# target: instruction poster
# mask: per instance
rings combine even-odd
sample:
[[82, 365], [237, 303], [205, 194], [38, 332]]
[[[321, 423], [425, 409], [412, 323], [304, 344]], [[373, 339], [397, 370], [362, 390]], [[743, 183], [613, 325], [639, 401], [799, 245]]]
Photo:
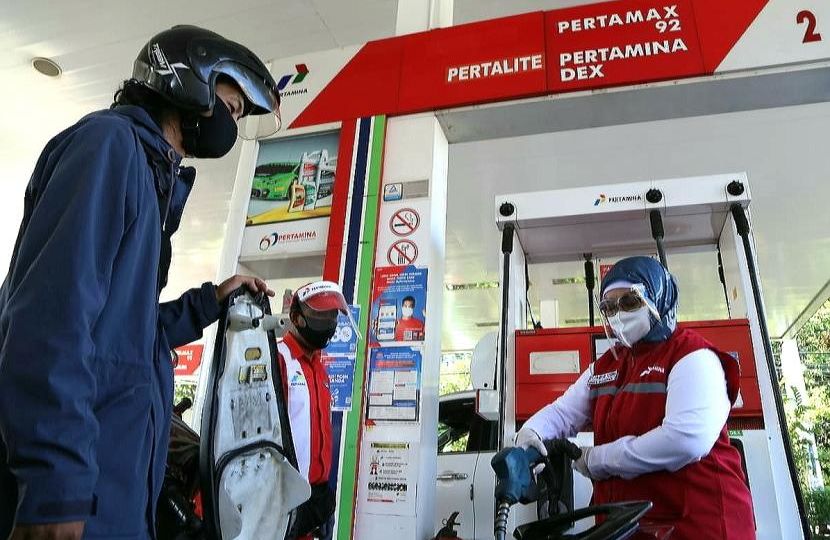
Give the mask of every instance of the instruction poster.
[[[338, 324], [334, 335], [328, 346], [322, 353], [321, 359], [328, 375], [329, 381], [329, 389], [331, 396], [331, 411], [350, 411], [352, 407], [352, 398], [356, 353], [359, 336], [347, 317], [341, 313], [338, 317]], [[360, 306], [350, 306], [353, 319], [357, 322], [360, 317]]]
[[378, 442], [369, 442], [367, 450], [364, 454], [363, 470], [369, 474], [362, 474], [360, 478], [366, 478], [361, 486], [362, 500], [366, 501], [372, 513], [398, 515], [414, 515], [415, 509], [417, 470], [417, 463], [415, 443], [405, 442]]
[[369, 385], [367, 415], [368, 420], [395, 421], [417, 421], [419, 413], [421, 366], [422, 357], [420, 349], [411, 347], [385, 347], [371, 350], [369, 366]]
[[247, 215], [246, 225], [251, 226], [330, 216], [340, 133], [330, 132], [322, 134], [265, 142], [261, 144], [256, 167], [251, 185], [251, 194]]
[[375, 270], [371, 318], [370, 345], [375, 347], [394, 342], [423, 342], [425, 337], [427, 276], [427, 269], [410, 265], [379, 268]]

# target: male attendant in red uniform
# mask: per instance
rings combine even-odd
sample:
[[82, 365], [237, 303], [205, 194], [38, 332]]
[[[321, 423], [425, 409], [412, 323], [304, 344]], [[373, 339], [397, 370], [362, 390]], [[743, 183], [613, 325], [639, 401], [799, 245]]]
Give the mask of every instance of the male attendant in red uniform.
[[406, 296], [401, 303], [401, 318], [397, 321], [395, 329], [395, 341], [422, 341], [424, 336], [424, 322], [414, 316], [416, 303], [414, 296]]
[[328, 484], [332, 458], [331, 398], [328, 387], [328, 376], [320, 354], [334, 335], [337, 327], [338, 312], [352, 318], [347, 304], [338, 285], [332, 282], [318, 281], [301, 287], [293, 295], [290, 310], [290, 325], [282, 341], [276, 344], [283, 372], [292, 434], [299, 470], [313, 488], [311, 498], [298, 509], [298, 515], [290, 536], [304, 540], [325, 537], [323, 530], [335, 510], [335, 496]]

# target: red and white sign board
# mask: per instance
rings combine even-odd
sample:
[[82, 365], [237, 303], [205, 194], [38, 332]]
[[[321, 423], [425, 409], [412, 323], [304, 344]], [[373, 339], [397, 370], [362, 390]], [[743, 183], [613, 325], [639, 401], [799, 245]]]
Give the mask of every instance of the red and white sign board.
[[703, 76], [725, 71], [748, 70], [807, 63], [830, 59], [830, 2], [817, 0], [619, 0], [542, 12], [536, 12], [371, 42], [358, 49], [346, 49], [280, 61], [273, 70], [277, 77], [290, 75], [298, 64], [307, 66], [308, 73], [301, 82], [308, 85], [307, 94], [289, 78], [283, 109], [284, 126], [300, 127], [377, 114], [398, 115], [542, 95]]
[[174, 369], [174, 374], [176, 377], [185, 376], [191, 376], [195, 375], [201, 363], [204, 345], [200, 344], [192, 344], [176, 348], [175, 351], [178, 357], [178, 362]]
[[[717, 67], [716, 71], [721, 72], [768, 67], [822, 60], [830, 58], [830, 3], [825, 0], [770, 0], [764, 7]], [[728, 13], [734, 10], [730, 3], [719, 3], [719, 9]]]
[[429, 199], [412, 199], [408, 200], [382, 203], [380, 209], [377, 251], [377, 266], [404, 266], [412, 264], [419, 266], [427, 266], [429, 262], [427, 245], [429, 241], [429, 232], [424, 223], [429, 223]]
[[280, 88], [281, 101], [280, 113], [283, 130], [289, 127], [334, 78], [353, 60], [355, 56], [364, 47], [358, 46], [353, 46], [342, 49], [306, 54], [299, 56], [281, 59], [274, 61], [271, 67], [271, 73]]
[[542, 11], [508, 18], [480, 22], [412, 35], [404, 41], [398, 108], [398, 113], [472, 104], [546, 93], [544, 56], [545, 48]]
[[551, 92], [560, 92], [671, 79], [704, 74], [703, 62], [690, 0], [615, 1], [547, 12], [545, 20], [548, 58], [548, 87]]
[[241, 260], [252, 260], [310, 255], [324, 252], [326, 248], [330, 217], [308, 219], [247, 227], [244, 232], [240, 256]]

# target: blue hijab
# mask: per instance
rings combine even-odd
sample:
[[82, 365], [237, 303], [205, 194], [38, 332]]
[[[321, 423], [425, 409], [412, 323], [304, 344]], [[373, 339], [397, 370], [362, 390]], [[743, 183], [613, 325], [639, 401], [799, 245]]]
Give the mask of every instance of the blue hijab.
[[616, 263], [602, 281], [601, 288], [601, 295], [605, 293], [607, 286], [615, 282], [622, 281], [643, 285], [645, 298], [660, 315], [660, 321], [653, 320], [651, 331], [640, 341], [651, 342], [665, 341], [672, 335], [676, 327], [677, 317], [678, 288], [674, 277], [656, 260], [650, 257], [638, 256], [624, 259]]

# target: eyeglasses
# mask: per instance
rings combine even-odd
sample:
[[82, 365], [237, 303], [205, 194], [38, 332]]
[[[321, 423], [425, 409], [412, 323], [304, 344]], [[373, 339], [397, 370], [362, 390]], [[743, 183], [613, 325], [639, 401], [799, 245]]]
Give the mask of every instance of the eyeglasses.
[[605, 299], [599, 302], [599, 311], [606, 317], [610, 317], [616, 315], [619, 311], [630, 312], [638, 310], [646, 305], [644, 298], [638, 291], [632, 290], [615, 299]]

